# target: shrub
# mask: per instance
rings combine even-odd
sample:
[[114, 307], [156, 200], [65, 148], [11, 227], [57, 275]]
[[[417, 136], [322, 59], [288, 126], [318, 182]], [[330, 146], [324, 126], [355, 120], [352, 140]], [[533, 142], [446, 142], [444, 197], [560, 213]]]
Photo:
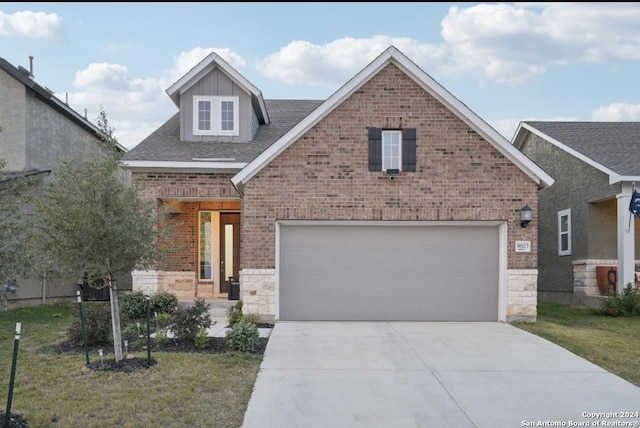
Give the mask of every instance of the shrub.
[[173, 319], [173, 317], [171, 313], [159, 312], [161, 313], [155, 313], [155, 316], [156, 328], [159, 329], [165, 328], [170, 326]]
[[243, 304], [243, 300], [238, 300], [234, 306], [229, 308], [227, 315], [228, 323], [229, 326], [232, 327], [236, 324], [242, 319], [243, 315], [242, 310]]
[[178, 309], [173, 315], [173, 325], [172, 330], [177, 340], [187, 342], [193, 342], [200, 330], [209, 328], [212, 324], [209, 311], [210, 305], [206, 304], [202, 298], [197, 298], [194, 305], [186, 309]]
[[[89, 304], [83, 304], [82, 309], [88, 346], [107, 344], [111, 342], [112, 332], [110, 303], [91, 303]], [[78, 343], [83, 343], [82, 323], [80, 318], [79, 309], [76, 309], [76, 316], [74, 321], [67, 331], [69, 340]]]
[[151, 309], [152, 313], [162, 313], [173, 314], [177, 310], [178, 304], [178, 298], [173, 294], [166, 291], [162, 291], [155, 294], [150, 297]]
[[146, 317], [147, 311], [147, 302], [146, 295], [140, 291], [124, 291], [119, 293], [118, 294], [118, 300], [122, 315], [129, 319], [137, 319]]
[[154, 338], [154, 342], [158, 347], [162, 347], [167, 341], [168, 340], [167, 331], [163, 329], [160, 329], [156, 331]]
[[242, 319], [243, 320], [254, 324], [257, 325], [261, 323], [261, 320], [260, 315], [253, 313], [249, 313], [247, 314], [243, 314]]
[[636, 288], [634, 288], [629, 282], [623, 291], [621, 295], [615, 294], [611, 294], [604, 299], [601, 304], [601, 312], [607, 315], [616, 317], [619, 316], [636, 316], [640, 315], [640, 294]]
[[248, 352], [255, 352], [256, 349], [259, 343], [259, 333], [256, 324], [244, 320], [240, 320], [230, 329], [226, 332], [227, 344], [227, 348], [233, 351]]
[[207, 331], [205, 328], [201, 328], [198, 332], [194, 340], [195, 345], [197, 349], [202, 350], [205, 348], [207, 341]]

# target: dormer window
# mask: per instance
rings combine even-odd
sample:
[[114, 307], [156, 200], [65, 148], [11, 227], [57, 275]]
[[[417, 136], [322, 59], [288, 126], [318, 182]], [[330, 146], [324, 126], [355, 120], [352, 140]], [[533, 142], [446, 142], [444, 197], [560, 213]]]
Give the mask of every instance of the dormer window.
[[239, 125], [238, 121], [239, 113], [239, 97], [231, 96], [222, 97], [218, 96], [194, 96], [193, 103], [194, 114], [193, 117], [193, 135], [199, 135], [222, 136], [239, 136]]

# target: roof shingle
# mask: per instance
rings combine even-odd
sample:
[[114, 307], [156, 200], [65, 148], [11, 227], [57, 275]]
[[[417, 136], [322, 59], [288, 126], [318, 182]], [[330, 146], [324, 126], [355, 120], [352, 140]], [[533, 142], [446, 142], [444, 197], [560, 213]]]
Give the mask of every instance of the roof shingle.
[[264, 100], [272, 123], [261, 125], [253, 141], [248, 143], [228, 142], [180, 142], [180, 112], [174, 115], [155, 131], [128, 152], [125, 157], [125, 161], [160, 161], [189, 162], [196, 158], [216, 158], [233, 159], [237, 162], [250, 162], [319, 106], [324, 100]]

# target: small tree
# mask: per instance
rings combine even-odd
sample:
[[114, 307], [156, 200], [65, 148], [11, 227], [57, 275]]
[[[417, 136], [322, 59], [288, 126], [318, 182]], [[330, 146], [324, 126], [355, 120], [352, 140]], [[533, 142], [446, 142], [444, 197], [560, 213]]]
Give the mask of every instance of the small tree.
[[122, 344], [120, 328], [120, 314], [117, 295], [117, 285], [112, 276], [127, 274], [136, 269], [147, 269], [155, 266], [162, 256], [163, 229], [158, 228], [155, 204], [142, 199], [137, 189], [128, 186], [123, 182], [120, 168], [122, 155], [116, 148], [113, 130], [108, 124], [106, 115], [102, 109], [99, 120], [99, 127], [103, 134], [104, 155], [88, 160], [76, 167], [71, 160], [63, 162], [54, 172], [53, 180], [43, 187], [42, 191], [34, 202], [37, 214], [35, 244], [45, 257], [41, 260], [48, 270], [57, 271], [65, 278], [73, 279], [85, 276], [90, 285], [102, 284], [109, 287], [111, 307], [115, 360], [122, 360]]

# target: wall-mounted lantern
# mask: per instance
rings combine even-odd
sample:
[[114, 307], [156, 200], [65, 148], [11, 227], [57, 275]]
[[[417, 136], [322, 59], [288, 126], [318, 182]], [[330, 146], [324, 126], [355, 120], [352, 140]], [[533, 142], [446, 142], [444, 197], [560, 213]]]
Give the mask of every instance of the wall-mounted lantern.
[[532, 219], [532, 209], [527, 205], [526, 205], [521, 209], [520, 213], [521, 221], [521, 227], [526, 228], [531, 221]]

